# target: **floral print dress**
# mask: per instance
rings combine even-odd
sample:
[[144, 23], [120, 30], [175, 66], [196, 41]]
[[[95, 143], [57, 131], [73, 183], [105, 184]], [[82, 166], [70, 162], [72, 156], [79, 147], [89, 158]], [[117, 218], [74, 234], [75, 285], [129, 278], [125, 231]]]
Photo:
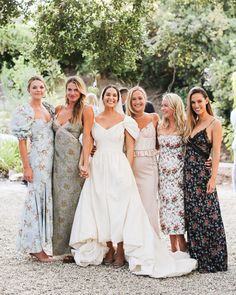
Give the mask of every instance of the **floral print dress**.
[[54, 156], [53, 179], [53, 221], [54, 225], [53, 238], [53, 255], [62, 255], [71, 253], [71, 249], [69, 246], [70, 235], [75, 212], [79, 199], [82, 187], [83, 187], [84, 179], [79, 176], [79, 161], [82, 147], [79, 138], [83, 130], [82, 126], [79, 124], [74, 124], [67, 122], [61, 126], [56, 118], [54, 118], [53, 125], [53, 129], [55, 133], [55, 147]]
[[[26, 104], [17, 108], [13, 115], [12, 122], [12, 132], [19, 140], [26, 139], [30, 139], [29, 159], [31, 167], [33, 171], [33, 182], [28, 184], [28, 193], [25, 200], [22, 221], [18, 235], [17, 242], [17, 249], [22, 252], [29, 253], [36, 253], [40, 252], [51, 245], [52, 231], [52, 200], [51, 183], [53, 156], [53, 140], [52, 121], [46, 122], [41, 119], [34, 119], [34, 111], [30, 104]], [[48, 104], [43, 103], [51, 115], [53, 115], [53, 109]]]
[[167, 235], [185, 234], [184, 206], [183, 176], [184, 157], [185, 151], [185, 146], [182, 140], [182, 137], [178, 135], [159, 135], [158, 138], [160, 148], [159, 155], [159, 188], [160, 210], [160, 219], [161, 229], [163, 233]]
[[206, 194], [207, 184], [211, 176], [211, 171], [205, 167], [205, 162], [209, 157], [212, 146], [208, 139], [206, 129], [204, 129], [196, 134], [193, 138], [190, 138], [187, 145], [184, 168], [185, 200], [185, 208], [186, 226], [188, 238], [190, 256], [198, 260], [198, 270], [201, 272], [210, 272], [223, 271], [227, 270], [227, 250], [225, 233], [216, 189], [212, 194]]

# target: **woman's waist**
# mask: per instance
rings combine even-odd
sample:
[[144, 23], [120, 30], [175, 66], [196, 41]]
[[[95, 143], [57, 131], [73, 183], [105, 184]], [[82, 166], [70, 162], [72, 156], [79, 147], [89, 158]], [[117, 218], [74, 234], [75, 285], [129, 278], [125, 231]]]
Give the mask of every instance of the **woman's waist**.
[[96, 146], [96, 150], [95, 154], [101, 153], [105, 154], [103, 153], [116, 153], [123, 154], [124, 152], [123, 147], [110, 147], [100, 146]]
[[151, 148], [149, 149], [135, 149], [134, 154], [135, 157], [149, 157], [147, 156], [151, 157], [154, 156], [158, 154], [158, 152], [155, 148]]

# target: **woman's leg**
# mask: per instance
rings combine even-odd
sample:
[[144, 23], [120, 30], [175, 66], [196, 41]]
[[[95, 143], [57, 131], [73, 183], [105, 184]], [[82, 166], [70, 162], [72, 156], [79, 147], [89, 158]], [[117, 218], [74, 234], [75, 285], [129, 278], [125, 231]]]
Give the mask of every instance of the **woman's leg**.
[[106, 255], [103, 261], [105, 265], [106, 264], [107, 265], [112, 264], [113, 260], [113, 256], [115, 252], [113, 245], [113, 244], [110, 240], [108, 243], [107, 241], [107, 246], [109, 249], [109, 250]]
[[180, 234], [182, 235], [177, 235], [177, 239], [178, 249], [183, 252], [186, 252], [187, 250], [187, 245], [184, 235]]
[[117, 244], [117, 248], [116, 257], [114, 262], [114, 266], [118, 268], [118, 267], [122, 267], [125, 263], [125, 257], [124, 253], [123, 242], [121, 242]]
[[174, 252], [178, 251], [177, 242], [177, 236], [175, 235], [170, 235], [171, 250], [173, 252]]

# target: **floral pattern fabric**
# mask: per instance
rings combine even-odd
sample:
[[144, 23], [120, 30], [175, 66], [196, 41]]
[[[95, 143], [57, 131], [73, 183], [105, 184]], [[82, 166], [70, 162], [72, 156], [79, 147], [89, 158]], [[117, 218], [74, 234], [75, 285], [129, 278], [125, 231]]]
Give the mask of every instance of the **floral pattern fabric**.
[[55, 132], [55, 149], [54, 158], [53, 181], [53, 210], [54, 214], [53, 253], [55, 255], [61, 255], [70, 253], [69, 240], [75, 211], [79, 200], [80, 194], [84, 181], [79, 175], [79, 161], [81, 150], [81, 144], [79, 140], [82, 131], [82, 127], [78, 124], [72, 124], [68, 122], [61, 126], [55, 117], [53, 124], [53, 128]]
[[[30, 142], [29, 157], [30, 165], [33, 171], [33, 182], [28, 184], [28, 193], [24, 205], [22, 222], [17, 239], [17, 249], [22, 252], [29, 253], [36, 253], [40, 252], [51, 245], [52, 231], [52, 203], [51, 180], [53, 156], [53, 140], [52, 121], [46, 122], [41, 119], [34, 119], [34, 109], [28, 104], [17, 108], [13, 115], [12, 122], [12, 133], [20, 140], [29, 138]], [[46, 104], [44, 105], [52, 116], [53, 113], [53, 108]]]
[[160, 210], [160, 219], [161, 229], [164, 234], [168, 235], [185, 234], [184, 206], [183, 176], [184, 156], [185, 150], [185, 146], [182, 140], [182, 137], [177, 135], [159, 135], [158, 138], [160, 148], [159, 155], [159, 188]]
[[185, 187], [185, 208], [186, 226], [188, 238], [190, 256], [198, 260], [198, 268], [200, 272], [214, 272], [227, 270], [227, 250], [225, 233], [216, 189], [212, 194], [206, 194], [208, 180], [211, 178], [211, 171], [205, 167], [205, 160], [209, 157], [212, 146], [207, 137], [206, 128], [198, 133], [192, 138], [190, 138], [186, 151], [184, 171]]

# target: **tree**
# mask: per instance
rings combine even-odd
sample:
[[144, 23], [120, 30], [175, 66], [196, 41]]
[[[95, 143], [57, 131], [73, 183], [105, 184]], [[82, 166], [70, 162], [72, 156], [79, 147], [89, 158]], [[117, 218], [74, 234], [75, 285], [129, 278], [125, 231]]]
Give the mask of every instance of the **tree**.
[[82, 66], [92, 71], [96, 70], [103, 75], [115, 74], [119, 76], [125, 72], [136, 69], [136, 61], [140, 58], [144, 43], [145, 22], [143, 22], [143, 18], [150, 8], [153, 1], [149, 0], [144, 3], [140, 0], [124, 1], [113, 0], [109, 1], [88, 1], [90, 0], [65, 2], [65, 1], [52, 0], [40, 5], [38, 12], [39, 16], [36, 23], [35, 34], [36, 32], [36, 43], [35, 52], [36, 56], [46, 59], [52, 57], [60, 60], [61, 65], [70, 64], [81, 70]]
[[1, 0], [1, 2], [0, 7], [1, 5], [0, 12], [0, 27], [4, 26], [5, 25], [14, 17], [18, 17], [20, 13], [19, 8], [19, 4], [17, 0]]

